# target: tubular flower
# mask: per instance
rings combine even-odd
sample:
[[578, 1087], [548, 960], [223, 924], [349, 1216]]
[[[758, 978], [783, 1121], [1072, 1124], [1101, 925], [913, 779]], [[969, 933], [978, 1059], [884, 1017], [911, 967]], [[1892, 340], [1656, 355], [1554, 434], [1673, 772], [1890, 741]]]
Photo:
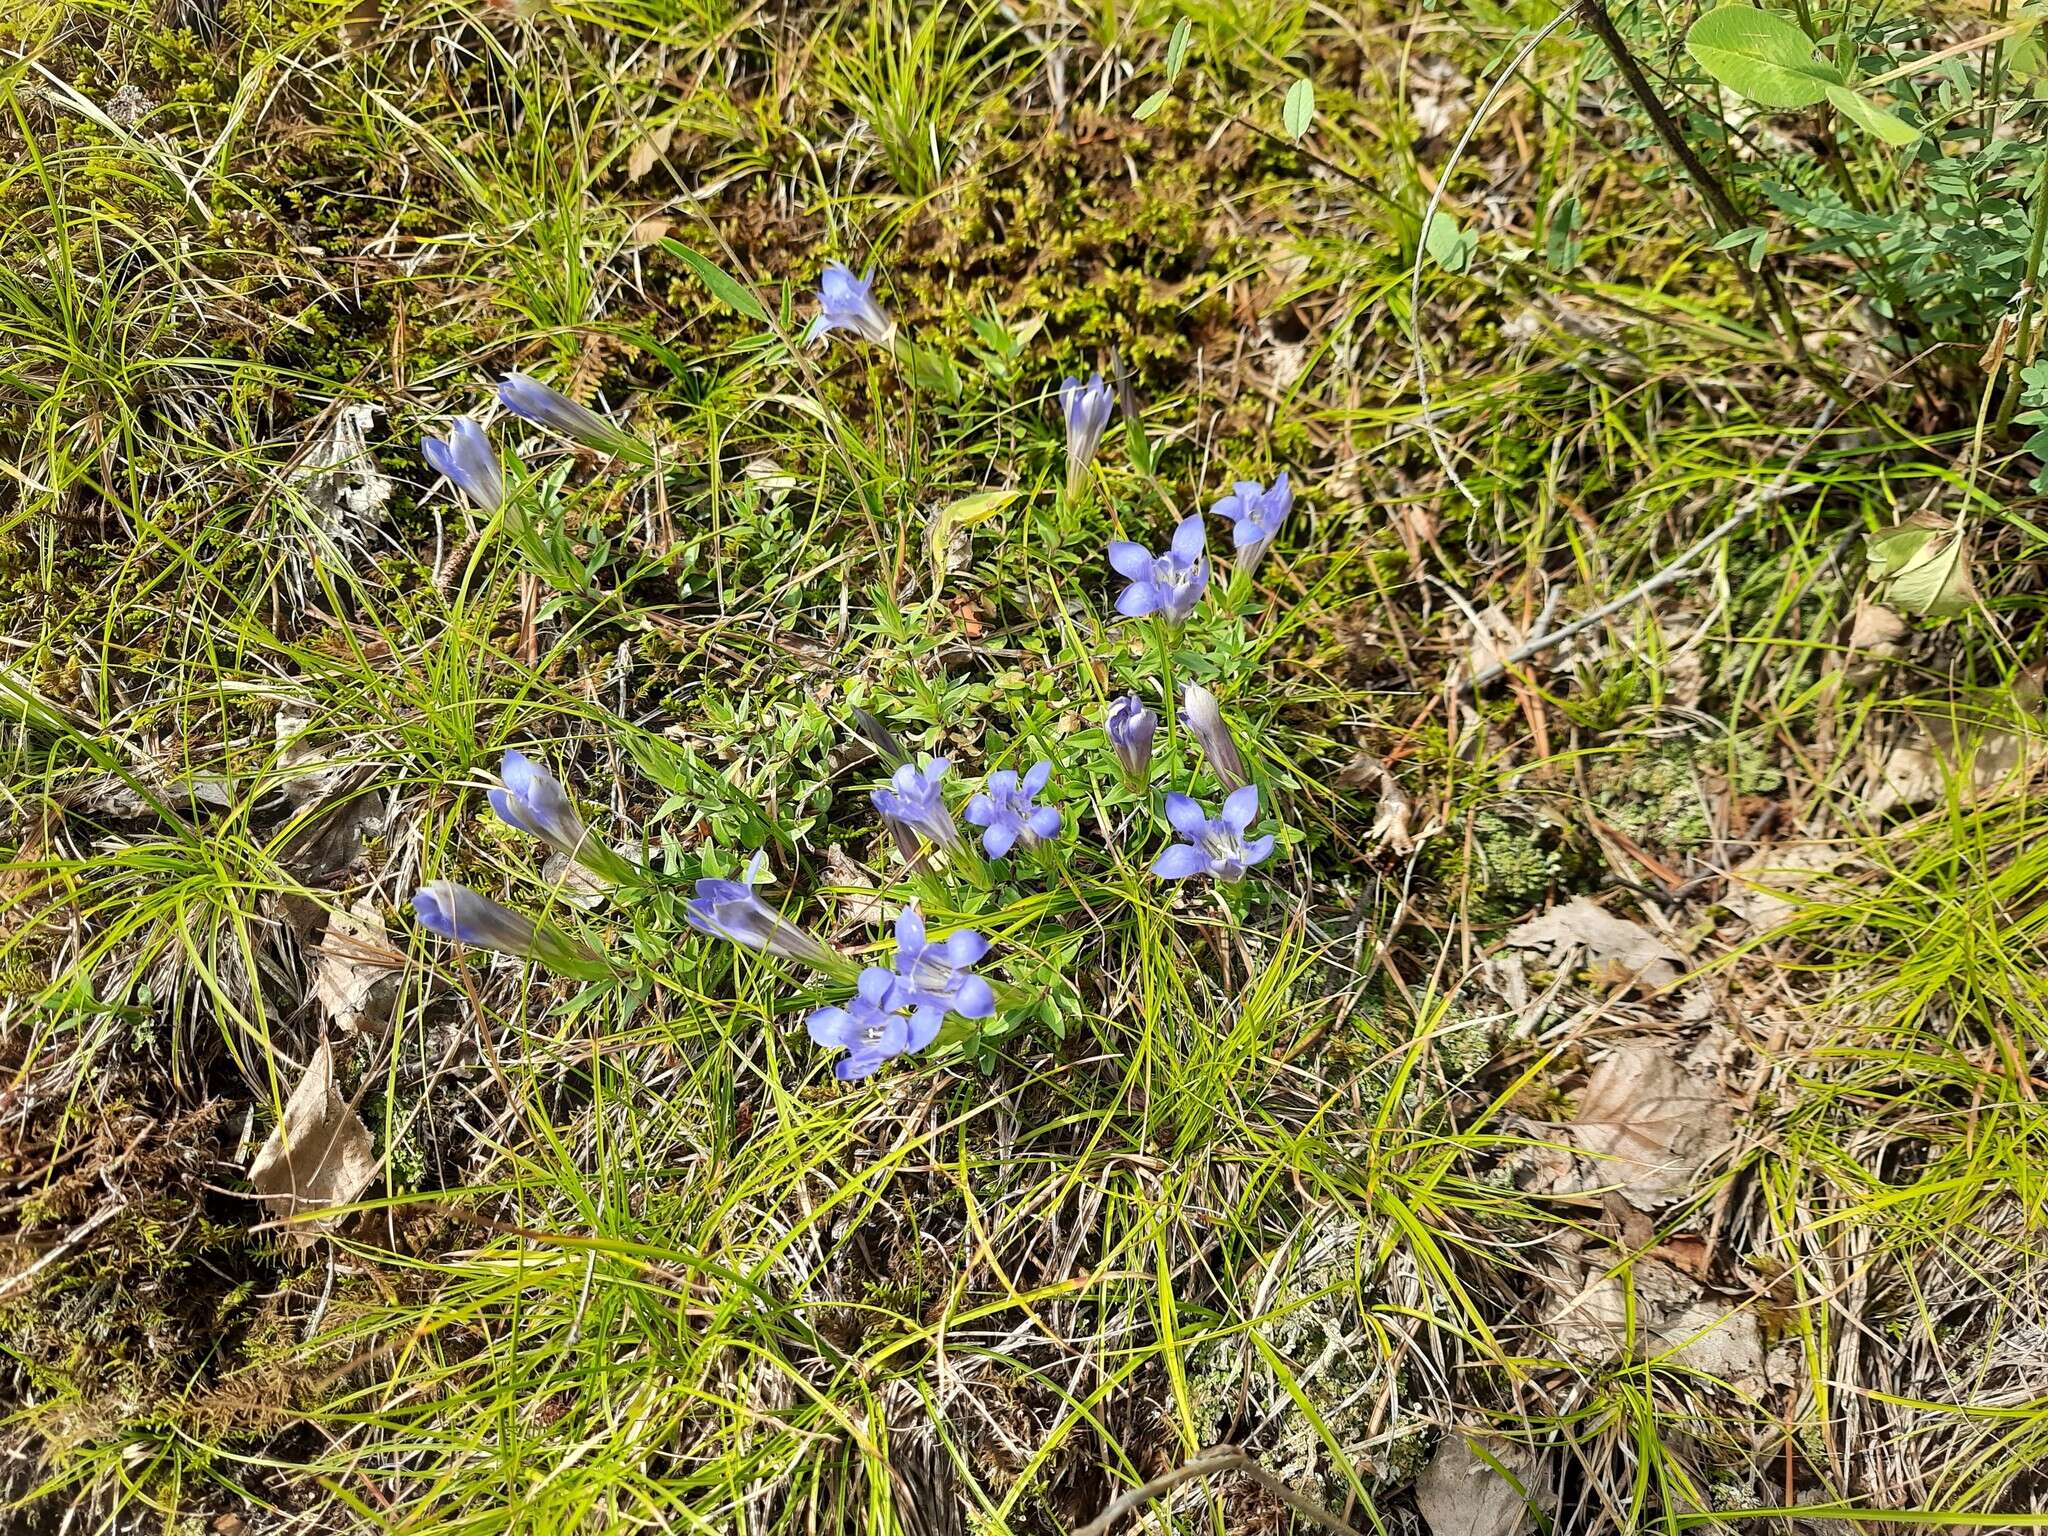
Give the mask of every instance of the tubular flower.
[[875, 790], [871, 797], [876, 808], [892, 828], [919, 833], [941, 847], [952, 849], [960, 846], [960, 832], [943, 798], [942, 782], [951, 765], [947, 757], [927, 758], [921, 768], [906, 762], [895, 770], [888, 788]]
[[848, 331], [874, 344], [885, 346], [893, 339], [894, 323], [872, 295], [872, 269], [858, 277], [842, 262], [830, 262], [822, 273], [819, 297], [820, 311], [807, 330], [805, 339], [809, 341], [835, 330]]
[[1001, 858], [1019, 843], [1029, 847], [1057, 835], [1062, 821], [1057, 808], [1035, 804], [1036, 796], [1045, 788], [1052, 770], [1051, 761], [1041, 760], [1020, 777], [1014, 771], [1002, 770], [989, 775], [984, 791], [973, 798], [965, 809], [965, 820], [984, 829], [982, 840], [985, 852], [992, 858]]
[[1201, 685], [1190, 683], [1183, 690], [1182, 720], [1198, 740], [1206, 757], [1226, 792], [1234, 792], [1250, 782], [1241, 755], [1221, 714], [1218, 702], [1212, 692]]
[[1143, 545], [1120, 540], [1108, 544], [1108, 561], [1129, 583], [1117, 601], [1117, 611], [1128, 618], [1160, 613], [1178, 627], [1190, 617], [1208, 584], [1209, 565], [1205, 552], [1205, 531], [1202, 518], [1194, 514], [1178, 524], [1167, 552], [1155, 558]]
[[1276, 842], [1272, 834], [1247, 840], [1245, 834], [1258, 817], [1258, 792], [1256, 786], [1248, 785], [1233, 792], [1225, 801], [1221, 813], [1211, 820], [1193, 798], [1172, 792], [1166, 798], [1166, 814], [1183, 841], [1162, 852], [1151, 868], [1161, 878], [1179, 880], [1206, 873], [1226, 884], [1241, 880], [1249, 868], [1269, 856]]
[[720, 878], [703, 878], [696, 881], [694, 897], [684, 904], [684, 917], [695, 929], [739, 946], [811, 966], [829, 974], [842, 974], [850, 968], [842, 955], [786, 919], [758, 896], [751, 886], [740, 881]]
[[595, 980], [612, 974], [609, 965], [593, 951], [552, 926], [505, 907], [495, 901], [451, 880], [430, 881], [413, 895], [412, 904], [422, 927], [456, 942], [533, 960], [566, 975]]
[[969, 1019], [989, 1018], [995, 1011], [995, 997], [989, 983], [967, 969], [982, 960], [990, 947], [987, 939], [971, 930], [957, 930], [942, 941], [930, 941], [920, 910], [913, 904], [902, 909], [897, 918], [893, 972], [918, 1006], [936, 1006]]
[[834, 1064], [834, 1076], [843, 1081], [866, 1078], [892, 1057], [925, 1048], [937, 1035], [943, 1021], [944, 1008], [918, 1002], [893, 972], [872, 966], [861, 971], [855, 993], [845, 1005], [829, 1005], [811, 1012], [807, 1021], [808, 1031], [817, 1044], [842, 1048], [849, 1053]]
[[646, 445], [612, 422], [547, 385], [521, 372], [508, 373], [498, 386], [498, 398], [506, 410], [525, 420], [555, 432], [599, 452], [642, 463], [652, 460]]
[[507, 751], [500, 766], [501, 786], [490, 790], [487, 797], [493, 810], [504, 823], [538, 838], [607, 880], [617, 883], [637, 873], [633, 864], [588, 831], [560, 783], [544, 766], [515, 749]]
[[486, 511], [496, 511], [504, 500], [504, 483], [500, 462], [485, 432], [474, 420], [461, 417], [452, 424], [448, 439], [426, 436], [421, 443], [422, 455], [430, 467], [456, 485], [469, 499]]
[[1135, 787], [1147, 783], [1158, 718], [1155, 712], [1145, 707], [1136, 694], [1129, 694], [1112, 704], [1105, 719], [1105, 730], [1112, 748], [1128, 781]]
[[1097, 371], [1085, 385], [1075, 377], [1067, 377], [1060, 386], [1059, 398], [1067, 433], [1067, 490], [1070, 498], [1078, 496], [1086, 484], [1086, 475], [1114, 409], [1113, 394]]
[[1254, 558], [1268, 547], [1278, 532], [1293, 504], [1293, 493], [1287, 471], [1278, 474], [1269, 488], [1254, 480], [1242, 480], [1235, 483], [1232, 493], [1218, 500], [1211, 509], [1215, 515], [1229, 519], [1234, 524], [1233, 547], [1240, 551], [1252, 551]]

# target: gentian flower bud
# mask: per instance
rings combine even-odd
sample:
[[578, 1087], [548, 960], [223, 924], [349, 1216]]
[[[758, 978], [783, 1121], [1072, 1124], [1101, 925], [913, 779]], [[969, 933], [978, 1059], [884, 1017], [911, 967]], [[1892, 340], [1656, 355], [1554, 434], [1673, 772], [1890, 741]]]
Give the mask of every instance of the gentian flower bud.
[[1014, 771], [1002, 770], [989, 775], [984, 791], [973, 798], [964, 811], [966, 821], [984, 828], [983, 847], [990, 859], [1003, 857], [1015, 845], [1033, 846], [1058, 834], [1062, 820], [1057, 808], [1036, 806], [1035, 797], [1046, 787], [1052, 768], [1050, 761], [1040, 760], [1020, 778]]
[[1267, 858], [1277, 842], [1273, 834], [1247, 840], [1244, 834], [1257, 819], [1258, 789], [1248, 784], [1229, 795], [1218, 818], [1208, 818], [1198, 803], [1186, 795], [1168, 793], [1165, 806], [1168, 819], [1184, 841], [1161, 852], [1151, 869], [1160, 878], [1178, 880], [1206, 873], [1225, 883], [1240, 881], [1249, 867]]
[[1182, 720], [1195, 736], [1219, 781], [1227, 792], [1238, 790], [1250, 781], [1234, 739], [1223, 719], [1215, 696], [1203, 686], [1191, 682], [1183, 690]]
[[1098, 371], [1084, 386], [1078, 378], [1067, 377], [1060, 386], [1059, 397], [1067, 433], [1067, 491], [1070, 498], [1077, 498], [1085, 488], [1088, 469], [1095, 455], [1114, 408], [1114, 397]]
[[447, 440], [427, 435], [421, 442], [422, 455], [431, 468], [451, 481], [477, 505], [487, 511], [496, 511], [504, 499], [504, 484], [500, 462], [486, 434], [476, 422], [468, 418], [459, 418], [453, 423]]
[[1134, 788], [1147, 784], [1158, 718], [1134, 693], [1118, 700], [1110, 706], [1105, 722], [1106, 734], [1127, 780]]
[[810, 341], [833, 330], [848, 331], [876, 345], [887, 346], [893, 339], [895, 325], [872, 295], [872, 269], [858, 277], [844, 264], [836, 261], [827, 264], [822, 274], [819, 298], [820, 311], [807, 330], [805, 340]]
[[517, 750], [507, 750], [501, 765], [501, 786], [488, 791], [489, 804], [502, 821], [545, 842], [600, 877], [615, 884], [630, 880], [639, 872], [632, 863], [588, 831], [559, 781], [543, 766]]
[[831, 975], [842, 975], [851, 970], [844, 956], [797, 927], [759, 897], [750, 885], [732, 879], [704, 878], [696, 881], [694, 897], [684, 904], [685, 919], [698, 930], [740, 946], [810, 966]]
[[883, 721], [870, 712], [859, 707], [852, 707], [850, 711], [856, 731], [869, 744], [892, 771], [910, 759], [901, 742]]
[[944, 849], [958, 849], [962, 838], [944, 799], [941, 784], [951, 764], [947, 757], [927, 758], [922, 769], [906, 762], [894, 771], [889, 788], [873, 790], [872, 799], [877, 810], [894, 830], [918, 833]]
[[560, 973], [588, 980], [603, 979], [613, 974], [609, 965], [593, 951], [553, 926], [512, 910], [454, 881], [430, 881], [413, 895], [412, 904], [422, 926], [456, 942], [533, 960]]
[[843, 1048], [849, 1053], [834, 1065], [834, 1075], [843, 1081], [865, 1078], [894, 1056], [923, 1049], [935, 1039], [943, 1022], [944, 1007], [918, 1002], [896, 974], [876, 966], [862, 970], [854, 996], [843, 1006], [825, 1006], [814, 1011], [807, 1020], [808, 1031], [818, 1044]]
[[602, 416], [547, 385], [523, 373], [512, 372], [503, 379], [498, 388], [499, 402], [512, 414], [553, 431], [596, 451], [643, 464], [651, 463], [654, 459], [647, 445]]
[[1117, 611], [1128, 618], [1160, 613], [1175, 627], [1185, 623], [1199, 601], [1210, 577], [1205, 548], [1205, 528], [1199, 513], [1183, 520], [1177, 527], [1168, 551], [1155, 559], [1145, 547], [1129, 541], [1111, 541], [1107, 554], [1112, 567], [1130, 583], [1117, 601]]

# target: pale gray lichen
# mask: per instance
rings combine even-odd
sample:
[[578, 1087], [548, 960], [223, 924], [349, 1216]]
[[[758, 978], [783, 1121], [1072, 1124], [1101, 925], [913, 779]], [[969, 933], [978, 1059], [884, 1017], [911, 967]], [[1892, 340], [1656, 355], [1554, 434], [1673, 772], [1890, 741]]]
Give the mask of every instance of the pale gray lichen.
[[[1390, 1396], [1380, 1333], [1368, 1325], [1364, 1310], [1372, 1303], [1361, 1268], [1373, 1246], [1356, 1220], [1339, 1219], [1306, 1238], [1285, 1277], [1258, 1298], [1251, 1327], [1263, 1349], [1242, 1331], [1211, 1341], [1192, 1352], [1188, 1383], [1199, 1436], [1208, 1444], [1230, 1439], [1256, 1447], [1262, 1463], [1299, 1492], [1335, 1510], [1342, 1507], [1351, 1489], [1345, 1468], [1368, 1488], [1398, 1486], [1412, 1478], [1424, 1455], [1426, 1426], [1403, 1427], [1405, 1396], [1398, 1379]], [[1294, 1392], [1268, 1362], [1274, 1357], [1284, 1364]], [[1313, 1419], [1294, 1398], [1297, 1391], [1314, 1411]]]

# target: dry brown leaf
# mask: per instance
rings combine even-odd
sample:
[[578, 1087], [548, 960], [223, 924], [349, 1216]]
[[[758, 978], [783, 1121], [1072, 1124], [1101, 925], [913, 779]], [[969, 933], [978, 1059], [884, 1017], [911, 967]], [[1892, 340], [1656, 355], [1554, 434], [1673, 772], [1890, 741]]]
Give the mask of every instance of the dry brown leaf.
[[1860, 656], [1872, 659], [1885, 659], [1897, 654], [1899, 643], [1907, 633], [1907, 622], [1902, 616], [1883, 606], [1859, 595], [1856, 602], [1848, 643], [1850, 649]]
[[1573, 1142], [1594, 1161], [1594, 1186], [1615, 1189], [1633, 1205], [1646, 1209], [1681, 1198], [1691, 1189], [1702, 1166], [1724, 1153], [1734, 1140], [1734, 1123], [1728, 1101], [1710, 1070], [1689, 1071], [1663, 1046], [1642, 1043], [1615, 1052], [1595, 1069], [1581, 1094], [1570, 1132]]
[[628, 152], [626, 170], [628, 182], [636, 182], [644, 178], [667, 152], [674, 138], [675, 125], [671, 123], [653, 130], [635, 141]]
[[839, 889], [837, 931], [841, 934], [883, 922], [887, 909], [885, 901], [876, 893], [873, 878], [837, 843], [828, 845], [824, 859], [824, 870], [828, 884]]
[[[276, 1219], [282, 1220], [352, 1202], [371, 1183], [378, 1171], [371, 1134], [358, 1115], [334, 1088], [332, 1048], [324, 1039], [284, 1108], [283, 1116], [248, 1169], [250, 1181]], [[310, 1219], [285, 1230], [288, 1240], [304, 1246], [325, 1223]]]
[[1432, 1536], [1516, 1536], [1535, 1527], [1537, 1509], [1548, 1509], [1555, 1497], [1547, 1468], [1527, 1448], [1498, 1436], [1475, 1437], [1454, 1429], [1445, 1435], [1414, 1487], [1415, 1502]]
[[1506, 665], [1506, 657], [1525, 642], [1526, 634], [1507, 617], [1499, 605], [1490, 605], [1477, 615], [1479, 622], [1470, 635], [1467, 656], [1468, 675], [1476, 677], [1492, 672]]
[[1924, 730], [1894, 745], [1877, 770], [1867, 804], [1872, 814], [1927, 805], [1945, 799], [1951, 779], [1964, 776], [1963, 796], [1970, 801], [1985, 801], [2016, 788], [2019, 780], [2039, 765], [2048, 749], [2039, 737], [1991, 728], [1960, 742], [1946, 729], [1939, 732]]
[[348, 912], [332, 914], [312, 959], [312, 997], [338, 1030], [379, 1034], [391, 1015], [405, 958], [388, 944], [386, 925], [374, 905], [366, 899], [355, 904]]
[[636, 248], [644, 249], [655, 245], [668, 236], [674, 226], [673, 218], [650, 214], [637, 218], [629, 228], [627, 237], [630, 244]]
[[[1768, 1387], [1760, 1328], [1752, 1310], [1729, 1307], [1675, 1267], [1645, 1257], [1632, 1264], [1627, 1275], [1599, 1275], [1578, 1294], [1553, 1306], [1540, 1325], [1549, 1339], [1567, 1356], [1589, 1365], [1655, 1359], [1704, 1373], [1750, 1396], [1758, 1395]], [[1630, 1334], [1630, 1288], [1634, 1299], [1634, 1334]]]
[[1643, 990], [1656, 990], [1678, 979], [1685, 958], [1667, 942], [1634, 921], [1610, 914], [1589, 898], [1581, 896], [1514, 927], [1504, 938], [1510, 947], [1544, 949], [1552, 966], [1565, 964], [1574, 952], [1583, 948], [1588, 969], [1614, 973], [1618, 979], [1632, 978]]
[[1780, 926], [1800, 909], [1796, 898], [1813, 891], [1826, 877], [1854, 859], [1848, 850], [1823, 844], [1807, 843], [1770, 848], [1752, 855], [1730, 871], [1728, 892], [1719, 905], [1760, 932]]

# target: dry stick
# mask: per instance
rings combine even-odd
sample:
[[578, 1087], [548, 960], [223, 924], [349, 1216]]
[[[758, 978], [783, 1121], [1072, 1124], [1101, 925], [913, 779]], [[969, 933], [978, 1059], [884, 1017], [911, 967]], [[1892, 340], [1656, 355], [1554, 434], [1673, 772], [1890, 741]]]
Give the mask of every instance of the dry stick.
[[1459, 687], [1462, 694], [1477, 692], [1506, 674], [1510, 668], [1556, 646], [1599, 623], [1616, 612], [1680, 580], [1688, 574], [1687, 566], [1697, 557], [1737, 530], [1763, 507], [1781, 498], [1793, 474], [1826, 430], [1835, 413], [1836, 403], [1829, 400], [1815, 420], [1811, 435], [1790, 458], [1772, 484], [1748, 495], [1730, 516], [1683, 551], [1676, 560], [1630, 590], [1556, 630], [1537, 635], [1502, 658], [1499, 663], [1475, 675]]
[[1245, 1451], [1234, 1445], [1222, 1444], [1197, 1453], [1195, 1457], [1175, 1469], [1121, 1495], [1087, 1525], [1076, 1529], [1071, 1536], [1106, 1536], [1118, 1521], [1187, 1480], [1229, 1471], [1242, 1471], [1298, 1513], [1338, 1536], [1361, 1536], [1356, 1528], [1336, 1518], [1265, 1469]]

